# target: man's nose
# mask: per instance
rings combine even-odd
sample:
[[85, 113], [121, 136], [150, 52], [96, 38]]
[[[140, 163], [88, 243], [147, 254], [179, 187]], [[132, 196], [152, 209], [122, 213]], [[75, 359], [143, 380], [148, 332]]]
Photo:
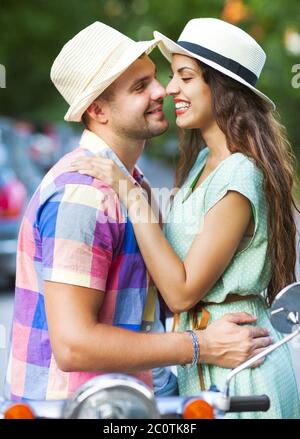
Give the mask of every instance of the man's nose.
[[155, 80], [155, 81], [152, 92], [152, 97], [151, 95], [152, 100], [156, 100], [163, 99], [166, 97], [166, 90], [161, 83], [157, 80]]

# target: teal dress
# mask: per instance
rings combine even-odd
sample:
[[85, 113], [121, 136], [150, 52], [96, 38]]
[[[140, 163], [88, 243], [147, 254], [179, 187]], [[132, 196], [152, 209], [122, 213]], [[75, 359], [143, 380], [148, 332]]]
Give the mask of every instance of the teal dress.
[[[238, 192], [250, 200], [255, 226], [253, 236], [244, 238], [226, 270], [202, 301], [218, 303], [217, 305], [206, 305], [207, 310], [211, 313], [209, 324], [227, 313], [240, 312], [247, 312], [256, 316], [258, 325], [268, 329], [275, 342], [283, 337], [271, 326], [269, 310], [263, 298], [263, 294], [270, 280], [271, 268], [267, 253], [268, 243], [267, 203], [264, 194], [262, 173], [249, 158], [240, 153], [234, 153], [220, 163], [208, 177], [188, 196], [188, 190], [205, 165], [208, 153], [208, 147], [200, 152], [186, 181], [175, 197], [165, 225], [165, 235], [179, 257], [184, 260], [195, 237], [203, 223], [206, 213], [230, 191]], [[230, 388], [231, 395], [242, 395], [267, 394], [271, 400], [271, 409], [267, 412], [253, 413], [229, 414], [225, 417], [232, 418], [300, 418], [300, 408], [297, 387], [288, 346], [284, 345], [272, 353], [261, 366], [244, 370], [233, 379]], [[194, 395], [201, 391], [197, 367], [190, 369], [178, 367], [179, 391], [181, 395]], [[202, 370], [206, 390], [213, 384], [222, 390], [229, 370], [211, 365], [203, 365]], [[184, 312], [180, 314], [178, 330], [183, 331], [192, 328], [191, 313]], [[237, 294], [245, 296], [245, 300], [228, 303], [223, 303], [229, 294]], [[200, 312], [198, 318], [202, 318]]]

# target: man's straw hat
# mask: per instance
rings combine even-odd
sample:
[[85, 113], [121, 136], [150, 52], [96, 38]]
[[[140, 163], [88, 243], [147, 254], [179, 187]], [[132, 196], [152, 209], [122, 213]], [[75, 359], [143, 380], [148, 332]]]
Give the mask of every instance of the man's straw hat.
[[79, 122], [84, 112], [95, 99], [116, 79], [133, 63], [144, 53], [148, 54], [157, 45], [156, 40], [136, 42], [116, 30], [105, 24], [100, 22], [95, 22], [81, 31], [66, 43], [55, 60], [52, 66], [50, 75], [51, 79], [58, 90], [70, 106], [64, 118], [67, 121]]

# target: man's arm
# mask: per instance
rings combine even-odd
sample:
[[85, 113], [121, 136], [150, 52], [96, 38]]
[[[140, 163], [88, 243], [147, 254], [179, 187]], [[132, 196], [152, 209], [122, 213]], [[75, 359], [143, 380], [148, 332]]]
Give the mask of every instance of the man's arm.
[[128, 330], [97, 322], [102, 302], [104, 298], [104, 293], [100, 291], [72, 285], [45, 281], [45, 307], [51, 344], [58, 366], [65, 371], [115, 371], [129, 372], [140, 371], [160, 366], [189, 363], [193, 355], [192, 344], [190, 338], [187, 334], [174, 334], [155, 333], [147, 334]]
[[[102, 291], [67, 284], [45, 281], [45, 306], [52, 349], [59, 368], [64, 371], [96, 371], [132, 373], [162, 366], [191, 363], [193, 355], [193, 350], [190, 336], [186, 333], [144, 333], [131, 331], [97, 322], [104, 295]], [[263, 348], [271, 343], [267, 331], [261, 328], [239, 325], [253, 323], [255, 318], [245, 313], [228, 315], [209, 325], [207, 329], [202, 331], [197, 331], [200, 345], [200, 362], [213, 364], [223, 367], [232, 368], [259, 352]]]

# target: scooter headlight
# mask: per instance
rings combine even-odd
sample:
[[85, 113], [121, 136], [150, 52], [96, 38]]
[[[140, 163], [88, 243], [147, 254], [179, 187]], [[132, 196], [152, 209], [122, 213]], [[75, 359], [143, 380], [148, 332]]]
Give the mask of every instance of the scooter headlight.
[[144, 383], [132, 377], [115, 374], [109, 374], [97, 377], [90, 380], [78, 389], [70, 400], [66, 404], [63, 415], [64, 418], [79, 419], [153, 419], [160, 417], [155, 401], [153, 393]]

